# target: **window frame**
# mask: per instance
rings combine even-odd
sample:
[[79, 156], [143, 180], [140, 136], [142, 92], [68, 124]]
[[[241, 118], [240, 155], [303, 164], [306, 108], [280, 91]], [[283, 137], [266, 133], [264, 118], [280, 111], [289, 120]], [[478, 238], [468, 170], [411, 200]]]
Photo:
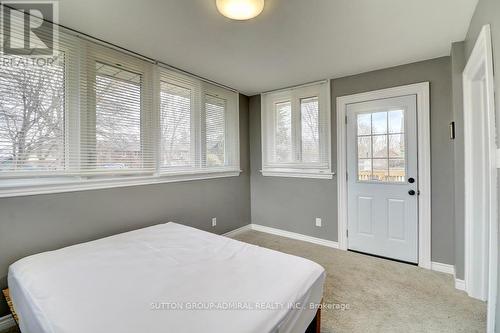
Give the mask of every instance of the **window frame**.
[[[140, 74], [142, 79], [141, 83], [140, 118], [140, 142], [142, 154], [151, 154], [152, 165], [151, 169], [144, 166], [142, 170], [127, 170], [113, 169], [109, 171], [105, 171], [102, 169], [89, 169], [88, 174], [83, 173], [80, 163], [79, 173], [85, 176], [89, 179], [96, 177], [105, 177], [108, 175], [112, 177], [131, 175], [135, 176], [148, 175], [154, 175], [156, 171], [156, 161], [157, 157], [154, 151], [154, 133], [148, 133], [148, 129], [147, 122], [153, 124], [154, 113], [153, 94], [153, 89], [154, 79], [152, 73], [153, 69], [153, 65], [145, 62], [133, 57], [100, 45], [91, 45], [88, 49], [86, 59], [85, 58], [87, 74], [86, 81], [87, 87], [87, 103], [84, 109], [80, 108], [80, 128], [80, 139], [84, 134], [88, 140], [92, 136], [97, 144], [96, 126], [97, 110], [95, 99], [96, 99], [96, 81], [97, 75], [96, 68], [96, 64], [99, 63], [117, 68], [122, 68], [127, 71]], [[154, 132], [155, 125], [150, 127]], [[88, 133], [81, 133], [83, 129]], [[147, 160], [143, 158], [142, 164]], [[97, 152], [96, 148], [93, 153]]]
[[[73, 137], [69, 135], [69, 128], [72, 128], [71, 118], [74, 117], [75, 111], [71, 103], [73, 95], [66, 82], [66, 78], [72, 77], [74, 80], [75, 76], [71, 75], [69, 68], [75, 64], [75, 56], [72, 50], [62, 45], [58, 45], [58, 52], [64, 52], [63, 84], [64, 107], [63, 114], [63, 123], [62, 121], [63, 132], [62, 136], [63, 142], [63, 153], [61, 154], [63, 159], [63, 168], [52, 171], [40, 171], [0, 172], [0, 183], [12, 180], [29, 178], [36, 179], [43, 177], [48, 178], [65, 177], [68, 173], [70, 150], [69, 146], [73, 144]], [[0, 185], [0, 192], [2, 188]]]
[[[158, 165], [157, 169], [159, 174], [165, 175], [183, 172], [195, 172], [198, 168], [196, 157], [200, 155], [199, 145], [197, 145], [200, 135], [199, 131], [200, 115], [196, 100], [200, 98], [198, 90], [196, 88], [196, 82], [186, 77], [185, 82], [175, 81], [177, 82], [168, 81], [167, 75], [161, 75], [165, 73], [165, 71], [160, 72], [159, 87], [159, 122], [158, 120], [159, 127], [158, 136], [159, 134], [158, 153]], [[163, 159], [164, 141], [162, 137], [163, 132], [162, 125], [162, 115], [161, 104], [162, 84], [167, 84], [190, 90], [190, 145], [192, 150], [191, 154], [193, 159], [191, 162], [192, 166], [165, 167], [162, 163]]]
[[[222, 88], [205, 82], [203, 83], [202, 102], [202, 128], [205, 129], [206, 115], [206, 97], [207, 95], [226, 100], [225, 121], [225, 153], [224, 151], [225, 162], [224, 166], [218, 167], [206, 167], [206, 154], [202, 160], [206, 170], [219, 170], [222, 172], [234, 170], [235, 168], [240, 169], [240, 155], [239, 132], [239, 96], [233, 98], [228, 90]], [[206, 144], [206, 134], [203, 129], [201, 137], [204, 145]], [[206, 153], [206, 147], [203, 147], [202, 154]], [[236, 140], [233, 138], [239, 138]]]
[[[262, 168], [261, 172], [263, 176], [307, 178], [332, 179], [334, 174], [331, 169], [331, 118], [330, 81], [326, 80], [292, 88], [261, 94], [261, 104]], [[319, 162], [304, 162], [302, 158], [302, 137], [301, 104], [303, 100], [317, 96], [319, 107], [318, 122], [319, 148]], [[292, 162], [275, 162], [272, 157], [275, 153], [276, 121], [276, 104], [291, 102], [291, 148]]]
[[[194, 146], [194, 152], [195, 160], [193, 161], [194, 167], [184, 169], [182, 168], [173, 168], [170, 170], [159, 165], [157, 169], [160, 176], [164, 176], [186, 174], [205, 174], [212, 175], [216, 173], [227, 174], [241, 173], [240, 164], [239, 123], [239, 94], [217, 86], [168, 69], [159, 68], [159, 73], [160, 79], [155, 81], [158, 85], [157, 89], [160, 93], [156, 94], [158, 106], [158, 111], [157, 120], [159, 128], [157, 132], [161, 135], [161, 113], [160, 106], [161, 82], [176, 85], [192, 90], [192, 108], [191, 113], [192, 121], [191, 128], [195, 133], [190, 136], [195, 139]], [[206, 95], [208, 95], [225, 100], [227, 104], [225, 116], [225, 165], [218, 167], [207, 167], [206, 158], [206, 135], [205, 131], [206, 115], [205, 105]], [[157, 161], [160, 165], [163, 146], [163, 141], [160, 135], [158, 138], [158, 157]]]

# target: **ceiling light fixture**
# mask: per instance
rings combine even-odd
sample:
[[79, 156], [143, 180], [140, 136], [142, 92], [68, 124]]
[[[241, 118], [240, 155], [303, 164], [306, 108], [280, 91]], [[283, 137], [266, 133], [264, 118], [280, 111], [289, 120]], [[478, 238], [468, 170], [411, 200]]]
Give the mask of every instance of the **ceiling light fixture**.
[[251, 19], [259, 15], [262, 11], [264, 7], [264, 0], [216, 0], [216, 4], [217, 8], [221, 14], [231, 19], [238, 20], [246, 20]]

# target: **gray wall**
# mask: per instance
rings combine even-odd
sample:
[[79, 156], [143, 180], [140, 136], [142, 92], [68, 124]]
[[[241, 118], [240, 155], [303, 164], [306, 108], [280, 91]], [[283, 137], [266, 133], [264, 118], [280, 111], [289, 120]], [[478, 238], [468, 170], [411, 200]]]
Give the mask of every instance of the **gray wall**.
[[[500, 0], [479, 0], [479, 2], [472, 19], [465, 42], [465, 47], [466, 57], [468, 58], [473, 48], [478, 35], [483, 25], [487, 24], [491, 25], [492, 38], [494, 58], [495, 76], [496, 111], [497, 141], [500, 136], [500, 74], [498, 70], [500, 67]], [[499, 280], [497, 302], [496, 332], [500, 332], [500, 306], [498, 303], [500, 300], [500, 278]], [[500, 264], [499, 266], [499, 277], [500, 275]]]
[[[240, 96], [240, 145], [242, 175], [235, 177], [199, 181], [172, 183], [121, 188], [0, 199], [0, 287], [5, 287], [8, 265], [25, 256], [144, 227], [170, 221], [174, 221], [217, 233], [223, 233], [240, 227], [250, 223], [250, 198], [248, 120], [248, 97]], [[2, 297], [0, 304], [0, 317], [8, 313]], [[217, 217], [217, 227], [211, 228], [211, 217]]]
[[[274, 177], [263, 177], [260, 172], [262, 164], [261, 157], [261, 127], [260, 96], [252, 96], [250, 100], [250, 149], [251, 171], [251, 201], [252, 223], [263, 225], [330, 240], [337, 240], [337, 196], [336, 182], [329, 180]], [[315, 227], [315, 217], [321, 217], [323, 227], [319, 228]]]
[[[431, 82], [431, 118], [432, 190], [432, 260], [448, 264], [454, 264], [454, 226], [453, 211], [454, 207], [453, 168], [453, 146], [448, 136], [448, 126], [452, 119], [451, 78], [451, 57], [435, 59], [332, 80], [332, 146], [333, 170], [336, 170], [336, 119], [335, 102], [337, 97], [357, 93], [426, 81]], [[251, 201], [253, 223], [282, 229], [331, 240], [337, 241], [337, 209], [336, 180], [318, 180], [272, 177], [263, 177], [259, 171], [261, 167], [260, 122], [260, 96], [252, 96], [250, 102]], [[323, 217], [323, 228], [318, 228], [314, 226], [314, 217]]]
[[455, 122], [455, 130], [456, 138], [453, 143], [454, 149], [454, 189], [455, 193], [454, 197], [455, 207], [454, 213], [455, 225], [455, 263], [456, 277], [459, 279], [464, 279], [464, 227], [465, 223], [464, 210], [464, 189], [465, 185], [464, 178], [464, 137], [463, 133], [464, 129], [463, 118], [463, 98], [462, 75], [465, 64], [465, 42], [452, 43], [451, 56], [452, 80], [453, 114], [453, 119]]

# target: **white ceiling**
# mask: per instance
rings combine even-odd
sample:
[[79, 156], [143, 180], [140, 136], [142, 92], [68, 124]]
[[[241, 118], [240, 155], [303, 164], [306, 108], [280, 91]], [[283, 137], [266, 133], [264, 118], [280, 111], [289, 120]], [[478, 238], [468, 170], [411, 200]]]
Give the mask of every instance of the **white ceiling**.
[[326, 78], [333, 78], [448, 55], [451, 42], [464, 40], [477, 0], [266, 0], [266, 7], [260, 16], [252, 20], [241, 22], [229, 20], [218, 14], [213, 0], [60, 0], [60, 23], [69, 27], [234, 88], [247, 95]]

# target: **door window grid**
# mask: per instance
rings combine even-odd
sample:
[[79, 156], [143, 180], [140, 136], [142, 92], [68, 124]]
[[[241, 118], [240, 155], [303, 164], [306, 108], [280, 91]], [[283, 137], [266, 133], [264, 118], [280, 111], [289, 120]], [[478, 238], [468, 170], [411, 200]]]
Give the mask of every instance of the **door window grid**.
[[369, 182], [373, 181], [380, 182], [401, 183], [405, 182], [406, 176], [405, 143], [405, 134], [404, 110], [389, 111], [357, 114], [357, 121], [358, 182]]

